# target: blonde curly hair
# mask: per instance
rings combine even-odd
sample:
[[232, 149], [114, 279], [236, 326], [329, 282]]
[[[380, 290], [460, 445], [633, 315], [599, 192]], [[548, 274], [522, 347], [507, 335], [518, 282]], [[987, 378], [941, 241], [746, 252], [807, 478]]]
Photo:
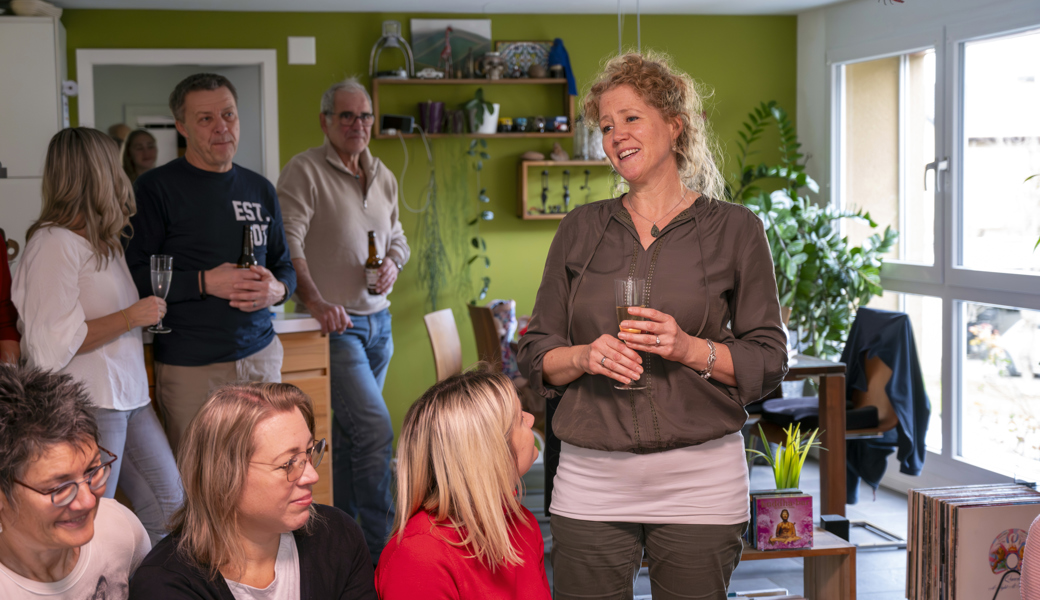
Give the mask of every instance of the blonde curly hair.
[[667, 55], [651, 51], [644, 53], [628, 53], [607, 60], [602, 71], [589, 88], [583, 103], [584, 120], [591, 126], [599, 126], [599, 104], [603, 94], [625, 84], [634, 89], [647, 104], [657, 109], [666, 121], [679, 117], [683, 128], [676, 141], [676, 157], [680, 178], [687, 187], [711, 199], [722, 198], [724, 193], [724, 181], [716, 159], [719, 154], [704, 113], [704, 98], [710, 96], [699, 91], [698, 86], [690, 76], [672, 66]]

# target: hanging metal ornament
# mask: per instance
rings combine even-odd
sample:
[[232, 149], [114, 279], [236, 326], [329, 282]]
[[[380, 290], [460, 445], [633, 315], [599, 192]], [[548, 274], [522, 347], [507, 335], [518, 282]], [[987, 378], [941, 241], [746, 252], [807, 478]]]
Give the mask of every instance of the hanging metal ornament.
[[405, 55], [405, 68], [390, 72], [391, 74], [382, 77], [407, 79], [414, 76], [414, 59], [412, 51], [408, 43], [401, 35], [401, 23], [395, 20], [388, 20], [383, 22], [382, 29], [382, 35], [372, 48], [370, 59], [370, 77], [377, 76], [378, 59], [383, 47], [399, 49]]
[[541, 195], [542, 213], [547, 215], [547, 206], [549, 183], [549, 170], [543, 170], [541, 174], [542, 176], [542, 190]]

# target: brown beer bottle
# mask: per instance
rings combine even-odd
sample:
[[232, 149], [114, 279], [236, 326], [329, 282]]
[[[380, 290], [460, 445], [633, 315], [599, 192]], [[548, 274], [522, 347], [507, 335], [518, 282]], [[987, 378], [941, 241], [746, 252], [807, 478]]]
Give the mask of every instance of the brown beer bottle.
[[380, 295], [376, 290], [376, 286], [379, 278], [379, 268], [383, 265], [384, 259], [378, 255], [376, 244], [374, 231], [368, 231], [368, 251], [369, 255], [365, 265], [365, 273], [367, 289], [370, 295]]
[[237, 268], [246, 269], [258, 264], [253, 252], [253, 245], [250, 225], [243, 225], [243, 231], [242, 252], [237, 262]]

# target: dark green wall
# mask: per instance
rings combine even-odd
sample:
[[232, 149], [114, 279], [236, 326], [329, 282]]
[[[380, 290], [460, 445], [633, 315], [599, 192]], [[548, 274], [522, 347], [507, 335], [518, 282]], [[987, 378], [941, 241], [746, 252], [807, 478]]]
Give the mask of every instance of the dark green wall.
[[[362, 13], [280, 13], [81, 10], [66, 10], [62, 18], [67, 34], [70, 78], [75, 74], [75, 50], [82, 48], [275, 48], [278, 52], [280, 162], [323, 141], [316, 119], [320, 94], [334, 81], [350, 74], [366, 75], [370, 51], [386, 18], [402, 21], [407, 38], [410, 17], [482, 18], [478, 15]], [[752, 106], [775, 98], [794, 115], [796, 72], [796, 17], [787, 16], [678, 16], [650, 15], [641, 17], [643, 47], [669, 52], [678, 66], [715, 91], [707, 114], [725, 153], [732, 154], [738, 126]], [[497, 218], [481, 227], [488, 242], [491, 267], [473, 275], [492, 277], [491, 298], [515, 298], [520, 315], [530, 312], [556, 222], [522, 221], [516, 217], [517, 157], [526, 150], [550, 151], [550, 140], [489, 140], [490, 160], [481, 176]], [[432, 357], [421, 316], [428, 310], [412, 264], [404, 270], [393, 294], [395, 352], [384, 393], [397, 427], [411, 402], [434, 381]], [[492, 15], [492, 33], [494, 40], [550, 40], [559, 36], [566, 44], [580, 89], [593, 78], [602, 60], [617, 51], [617, 18], [612, 15]], [[418, 207], [428, 171], [420, 141], [407, 142], [411, 162], [405, 178], [405, 201]], [[475, 361], [474, 341], [464, 304], [468, 299], [452, 294], [441, 298], [443, 305], [454, 307], [463, 345], [464, 365]], [[317, 65], [287, 65], [287, 36], [317, 37]], [[404, 157], [399, 140], [373, 140], [371, 148], [394, 172], [400, 172]], [[463, 141], [433, 140], [434, 152], [442, 166], [464, 149]], [[417, 216], [402, 210], [401, 223], [415, 246]], [[496, 93], [519, 94], [525, 87], [485, 87], [489, 100], [514, 101], [492, 96]], [[635, 45], [635, 19], [626, 19], [625, 45]], [[595, 199], [608, 196], [604, 178], [598, 180]], [[396, 62], [395, 51], [386, 51], [384, 65]], [[564, 140], [564, 149], [571, 151], [570, 140]], [[573, 195], [580, 184], [574, 175]]]

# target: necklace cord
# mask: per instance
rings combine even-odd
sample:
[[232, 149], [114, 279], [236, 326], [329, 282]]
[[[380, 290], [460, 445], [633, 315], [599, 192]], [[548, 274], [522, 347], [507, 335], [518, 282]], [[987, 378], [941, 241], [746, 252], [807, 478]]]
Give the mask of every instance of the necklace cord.
[[682, 195], [679, 201], [674, 205], [665, 213], [659, 217], [655, 222], [635, 210], [634, 203], [630, 201], [629, 203], [633, 212], [648, 222], [651, 222], [652, 226], [656, 226], [656, 222], [664, 218], [668, 215], [677, 207], [684, 201], [688, 188], [683, 186], [684, 190]]

